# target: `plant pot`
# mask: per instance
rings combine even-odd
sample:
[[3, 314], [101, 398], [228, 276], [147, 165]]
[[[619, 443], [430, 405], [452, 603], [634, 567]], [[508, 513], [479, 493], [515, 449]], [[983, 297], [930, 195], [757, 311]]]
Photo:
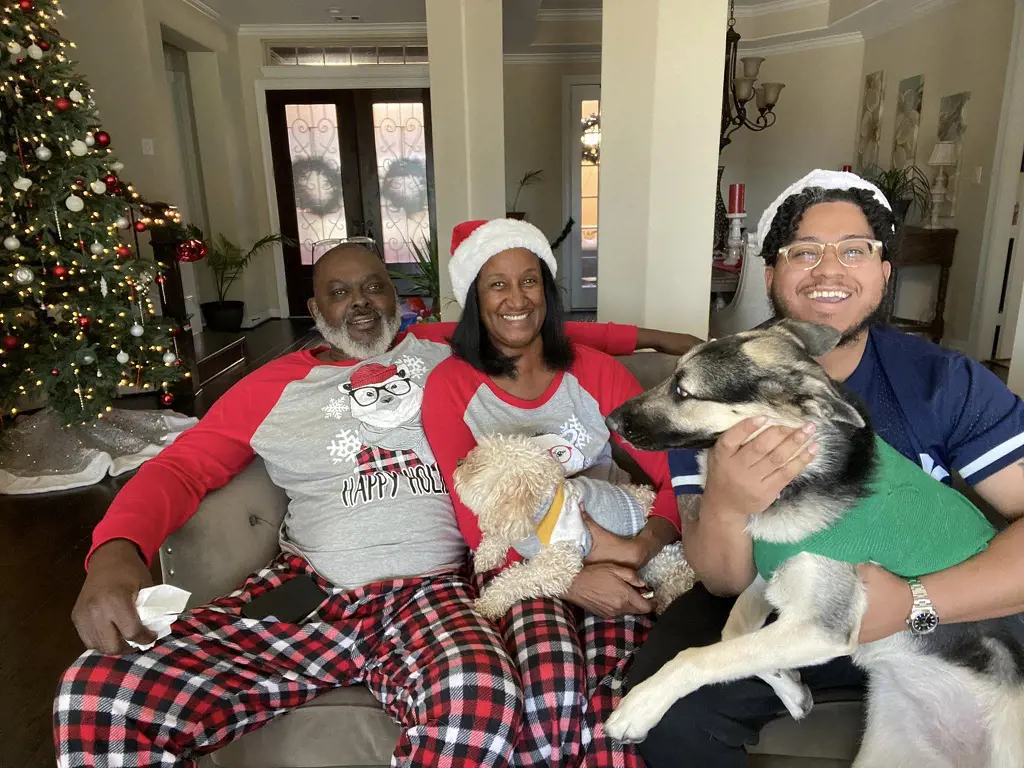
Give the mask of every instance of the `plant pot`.
[[201, 304], [201, 311], [207, 329], [212, 331], [238, 333], [241, 329], [244, 312], [244, 301], [214, 301], [212, 302], [205, 302]]
[[526, 212], [506, 212], [506, 218], [510, 219], [521, 220], [526, 220]]
[[908, 215], [913, 202], [912, 200], [906, 199], [898, 199], [892, 202], [893, 212], [898, 220], [902, 223], [906, 221]]

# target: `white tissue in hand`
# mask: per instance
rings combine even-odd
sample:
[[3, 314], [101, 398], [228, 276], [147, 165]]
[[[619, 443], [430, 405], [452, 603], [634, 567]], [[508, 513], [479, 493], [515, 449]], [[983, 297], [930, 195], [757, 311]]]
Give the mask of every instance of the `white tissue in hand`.
[[[171, 626], [184, 610], [191, 593], [171, 585], [162, 584], [140, 590], [136, 599], [136, 606], [141, 621], [144, 626], [155, 633], [157, 640], [169, 635]], [[140, 650], [148, 650], [154, 646], [155, 642], [143, 645], [127, 640], [129, 644]]]

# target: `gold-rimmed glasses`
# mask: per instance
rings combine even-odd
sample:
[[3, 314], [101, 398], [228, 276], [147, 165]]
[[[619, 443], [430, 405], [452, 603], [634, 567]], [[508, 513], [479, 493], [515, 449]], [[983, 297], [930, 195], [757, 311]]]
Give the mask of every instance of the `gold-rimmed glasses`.
[[788, 264], [794, 268], [804, 270], [814, 269], [822, 261], [826, 248], [833, 247], [838, 260], [843, 265], [850, 268], [860, 267], [881, 257], [883, 246], [881, 241], [865, 238], [849, 238], [836, 242], [827, 242], [801, 241], [789, 244], [779, 249], [779, 256], [785, 259]]

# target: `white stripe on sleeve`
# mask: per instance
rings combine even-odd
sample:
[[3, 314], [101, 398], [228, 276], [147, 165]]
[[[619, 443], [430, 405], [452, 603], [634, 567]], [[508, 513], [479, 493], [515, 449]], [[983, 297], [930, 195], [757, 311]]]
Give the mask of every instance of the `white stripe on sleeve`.
[[1023, 432], [996, 446], [985, 453], [959, 470], [962, 477], [966, 479], [972, 475], [984, 469], [1016, 449], [1024, 445], [1024, 432]]

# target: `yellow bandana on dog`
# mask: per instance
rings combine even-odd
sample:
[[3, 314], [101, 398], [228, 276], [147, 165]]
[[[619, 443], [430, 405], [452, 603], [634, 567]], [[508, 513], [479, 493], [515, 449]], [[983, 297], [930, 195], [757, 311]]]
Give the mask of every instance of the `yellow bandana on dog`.
[[536, 535], [543, 546], [548, 546], [564, 506], [565, 497], [564, 492], [564, 485], [560, 485], [557, 489], [551, 505], [537, 526], [536, 531]]

